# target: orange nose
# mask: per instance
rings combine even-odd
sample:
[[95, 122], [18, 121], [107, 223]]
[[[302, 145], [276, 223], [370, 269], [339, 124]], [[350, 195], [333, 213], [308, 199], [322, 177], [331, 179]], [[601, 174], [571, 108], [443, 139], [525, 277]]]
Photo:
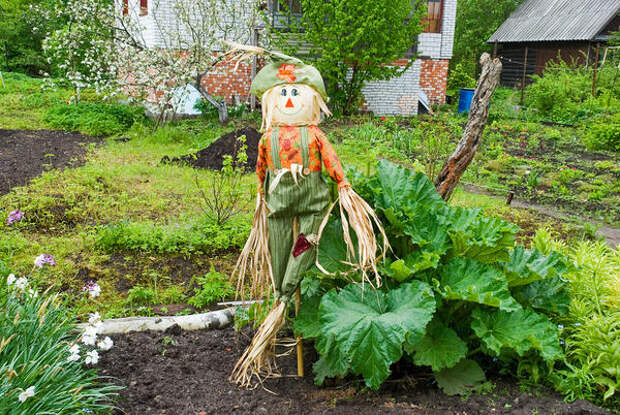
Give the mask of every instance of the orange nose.
[[292, 102], [291, 98], [289, 98], [285, 106], [287, 108], [294, 108], [294, 104]]

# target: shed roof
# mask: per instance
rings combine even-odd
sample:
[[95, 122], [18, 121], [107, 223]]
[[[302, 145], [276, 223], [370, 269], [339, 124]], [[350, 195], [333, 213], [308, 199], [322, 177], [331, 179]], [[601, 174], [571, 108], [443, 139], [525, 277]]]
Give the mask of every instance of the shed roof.
[[527, 42], [550, 41], [563, 41], [592, 40], [601, 32], [620, 10], [620, 0], [525, 0], [523, 4], [512, 13], [509, 17], [488, 40], [489, 43]]

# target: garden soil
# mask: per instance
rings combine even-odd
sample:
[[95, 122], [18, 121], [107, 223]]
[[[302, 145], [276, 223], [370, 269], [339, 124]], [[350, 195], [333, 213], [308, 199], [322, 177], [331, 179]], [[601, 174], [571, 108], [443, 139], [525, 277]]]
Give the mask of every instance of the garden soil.
[[[543, 414], [547, 415], [610, 414], [586, 401], [564, 402], [560, 396], [550, 391], [540, 391], [536, 394], [521, 392], [515, 382], [500, 378], [492, 379], [496, 386], [492, 394], [472, 395], [467, 400], [445, 395], [432, 383], [431, 377], [423, 373], [412, 374], [409, 369], [393, 366], [395, 373], [378, 392], [366, 391], [356, 379], [348, 379], [322, 387], [314, 386], [312, 376], [312, 364], [317, 357], [310, 343], [304, 348], [306, 377], [300, 379], [293, 376], [266, 380], [263, 385], [251, 390], [240, 388], [227, 381], [234, 364], [250, 341], [252, 332], [247, 329], [238, 334], [231, 328], [185, 332], [175, 325], [163, 333], [143, 332], [112, 336], [115, 345], [110, 351], [103, 353], [99, 365], [101, 375], [114, 377], [116, 382], [126, 387], [120, 393], [117, 414], [142, 415], [148, 414], [185, 415], [266, 414], [270, 415], [291, 414], [340, 414], [344, 415], [407, 414], [442, 415], [455, 414]], [[283, 375], [296, 375], [296, 357], [293, 353], [278, 359]]]
[[162, 163], [171, 162], [184, 162], [196, 168], [202, 168], [216, 170], [221, 170], [224, 156], [229, 154], [235, 160], [238, 151], [240, 147], [239, 137], [245, 134], [247, 147], [246, 151], [247, 157], [246, 169], [249, 171], [255, 169], [258, 156], [258, 145], [261, 135], [258, 131], [251, 127], [246, 127], [224, 135], [219, 138], [206, 148], [197, 152], [173, 158], [165, 155], [162, 159]]
[[12, 187], [26, 185], [30, 180], [48, 169], [69, 166], [74, 167], [84, 163], [86, 151], [84, 144], [103, 141], [101, 138], [86, 136], [78, 133], [46, 130], [8, 130], [0, 129], [0, 195], [8, 193]]

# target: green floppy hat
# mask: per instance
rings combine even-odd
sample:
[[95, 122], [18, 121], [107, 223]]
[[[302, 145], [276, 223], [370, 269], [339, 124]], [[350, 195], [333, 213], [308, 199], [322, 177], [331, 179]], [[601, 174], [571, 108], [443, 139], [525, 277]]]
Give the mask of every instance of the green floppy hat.
[[318, 70], [314, 67], [304, 63], [300, 60], [296, 58], [281, 54], [272, 52], [270, 55], [274, 60], [259, 71], [252, 82], [250, 91], [260, 99], [267, 90], [275, 86], [289, 84], [304, 84], [313, 87], [322, 97], [327, 103], [328, 99], [323, 80]]

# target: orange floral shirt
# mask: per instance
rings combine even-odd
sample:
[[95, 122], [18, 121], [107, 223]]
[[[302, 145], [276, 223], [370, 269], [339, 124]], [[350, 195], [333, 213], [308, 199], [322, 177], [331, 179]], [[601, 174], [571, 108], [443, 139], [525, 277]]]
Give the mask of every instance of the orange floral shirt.
[[[322, 170], [321, 160], [331, 178], [337, 183], [339, 188], [350, 185], [346, 178], [340, 161], [332, 146], [323, 132], [316, 125], [307, 126], [308, 132], [309, 160], [309, 169], [314, 172]], [[293, 164], [303, 165], [301, 146], [301, 131], [299, 126], [281, 126], [279, 134], [280, 147], [279, 151], [281, 168], [289, 168]], [[256, 171], [259, 181], [259, 192], [262, 192], [267, 169], [274, 170], [274, 166], [271, 151], [271, 139], [272, 129], [268, 129], [263, 135], [259, 143], [258, 156]]]

